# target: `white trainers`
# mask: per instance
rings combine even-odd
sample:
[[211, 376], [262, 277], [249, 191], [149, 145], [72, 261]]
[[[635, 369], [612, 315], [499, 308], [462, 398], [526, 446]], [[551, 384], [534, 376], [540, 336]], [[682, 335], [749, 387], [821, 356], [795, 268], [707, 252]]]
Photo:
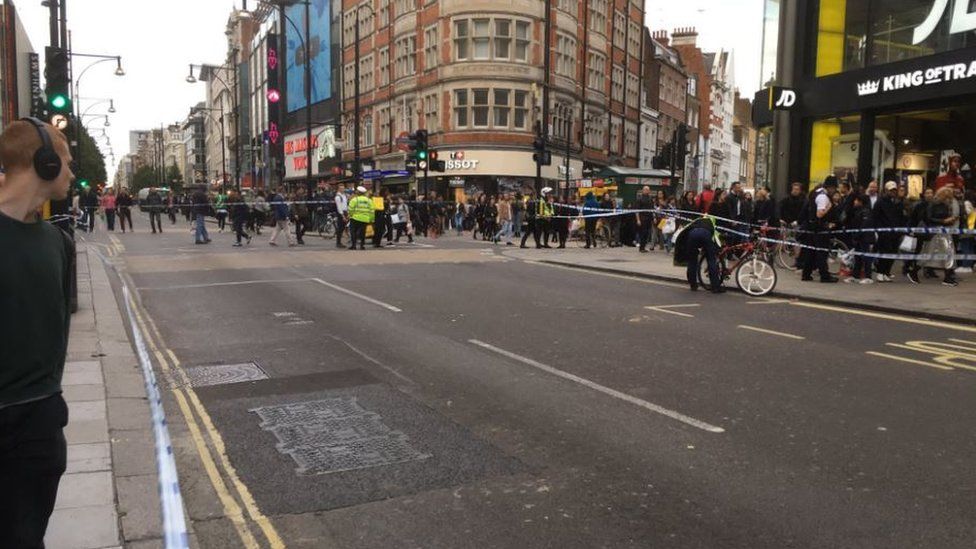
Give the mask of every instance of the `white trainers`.
[[954, 271], [957, 273], [964, 273], [968, 274], [973, 273], [973, 269], [970, 267], [959, 267]]
[[886, 282], [887, 281], [885, 275], [884, 275], [880, 273], [876, 273], [874, 276], [874, 280], [875, 280], [880, 283]]
[[863, 278], [865, 279], [861, 279], [859, 283], [862, 285], [869, 285], [874, 283], [874, 280], [873, 280], [869, 278]]

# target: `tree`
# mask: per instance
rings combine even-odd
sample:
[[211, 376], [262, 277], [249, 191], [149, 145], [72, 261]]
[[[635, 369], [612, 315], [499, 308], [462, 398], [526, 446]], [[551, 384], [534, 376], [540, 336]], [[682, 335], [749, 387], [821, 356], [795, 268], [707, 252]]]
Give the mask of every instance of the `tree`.
[[178, 192], [182, 190], [183, 182], [183, 177], [177, 165], [171, 165], [166, 168], [165, 177], [166, 182], [174, 192]]
[[148, 166], [141, 166], [136, 171], [132, 178], [131, 188], [131, 192], [136, 193], [141, 189], [156, 186], [158, 185], [157, 178], [157, 172]]
[[83, 126], [76, 125], [77, 139], [78, 143], [75, 160], [77, 164], [76, 179], [79, 181], [85, 180], [90, 182], [94, 186], [107, 181], [107, 174], [105, 166], [104, 157], [98, 147], [94, 140]]

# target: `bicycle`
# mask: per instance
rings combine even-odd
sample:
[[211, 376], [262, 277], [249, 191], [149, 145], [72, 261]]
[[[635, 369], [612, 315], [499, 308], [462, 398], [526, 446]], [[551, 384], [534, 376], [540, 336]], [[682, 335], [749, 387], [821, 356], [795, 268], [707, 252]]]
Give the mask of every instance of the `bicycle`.
[[334, 237], [336, 233], [337, 219], [337, 214], [333, 213], [325, 213], [317, 210], [313, 216], [312, 229], [320, 235], [318, 236], [328, 239]]
[[[592, 246], [596, 248], [607, 248], [611, 240], [611, 235], [609, 226], [601, 219], [597, 219], [594, 234], [594, 241]], [[581, 216], [579, 228], [571, 233], [571, 239], [575, 241], [578, 247], [585, 248], [587, 243], [585, 228], [585, 221]]]
[[[744, 292], [752, 296], [764, 296], [773, 291], [777, 282], [777, 275], [774, 265], [761, 257], [757, 250], [757, 244], [760, 240], [754, 233], [748, 241], [738, 244], [722, 246], [717, 258], [720, 279], [724, 281], [735, 275], [736, 284]], [[704, 289], [711, 290], [711, 284], [708, 272], [708, 264], [705, 257], [701, 257], [698, 264], [699, 282]], [[759, 231], [760, 237], [764, 237], [767, 231], [765, 227]]]

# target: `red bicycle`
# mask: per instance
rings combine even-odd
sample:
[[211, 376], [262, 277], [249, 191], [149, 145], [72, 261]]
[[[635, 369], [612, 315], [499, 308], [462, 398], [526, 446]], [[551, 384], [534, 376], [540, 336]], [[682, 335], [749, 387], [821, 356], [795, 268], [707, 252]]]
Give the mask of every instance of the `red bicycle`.
[[[777, 279], [777, 274], [773, 265], [762, 256], [761, 245], [761, 238], [765, 233], [765, 227], [758, 235], [754, 233], [745, 243], [722, 246], [717, 257], [720, 279], [727, 280], [734, 275], [738, 287], [744, 292], [753, 296], [763, 296], [772, 292], [776, 285]], [[699, 259], [698, 273], [700, 285], [707, 290], [711, 290], [707, 261], [704, 256]]]

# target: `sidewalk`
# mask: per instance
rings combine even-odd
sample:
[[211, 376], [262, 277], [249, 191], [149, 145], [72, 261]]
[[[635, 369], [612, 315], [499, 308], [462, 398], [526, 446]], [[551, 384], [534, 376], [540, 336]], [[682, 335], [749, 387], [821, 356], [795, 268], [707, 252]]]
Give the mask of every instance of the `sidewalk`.
[[64, 395], [69, 407], [69, 422], [65, 430], [68, 447], [66, 472], [61, 481], [55, 510], [50, 520], [45, 542], [48, 548], [93, 549], [111, 547], [161, 547], [162, 526], [160, 515], [154, 445], [143, 377], [131, 345], [104, 266], [95, 254], [89, 254], [85, 246], [79, 243], [78, 258], [79, 310], [72, 317], [68, 353], [63, 383]]
[[[777, 269], [778, 281], [773, 295], [779, 297], [798, 298], [825, 303], [970, 324], [976, 324], [976, 275], [959, 274], [960, 285], [954, 288], [941, 286], [941, 280], [923, 280], [921, 285], [913, 285], [900, 275], [900, 265], [896, 264], [892, 272], [896, 274], [896, 282], [864, 286], [841, 283], [833, 284], [822, 284], [818, 282], [800, 282], [800, 272]], [[673, 265], [671, 256], [659, 250], [641, 254], [634, 248], [628, 247], [608, 249], [585, 250], [570, 242], [566, 249], [521, 249], [503, 248], [503, 254], [509, 257], [577, 267], [592, 270], [686, 283], [685, 269]], [[726, 287], [735, 287], [734, 281], [728, 281]]]

